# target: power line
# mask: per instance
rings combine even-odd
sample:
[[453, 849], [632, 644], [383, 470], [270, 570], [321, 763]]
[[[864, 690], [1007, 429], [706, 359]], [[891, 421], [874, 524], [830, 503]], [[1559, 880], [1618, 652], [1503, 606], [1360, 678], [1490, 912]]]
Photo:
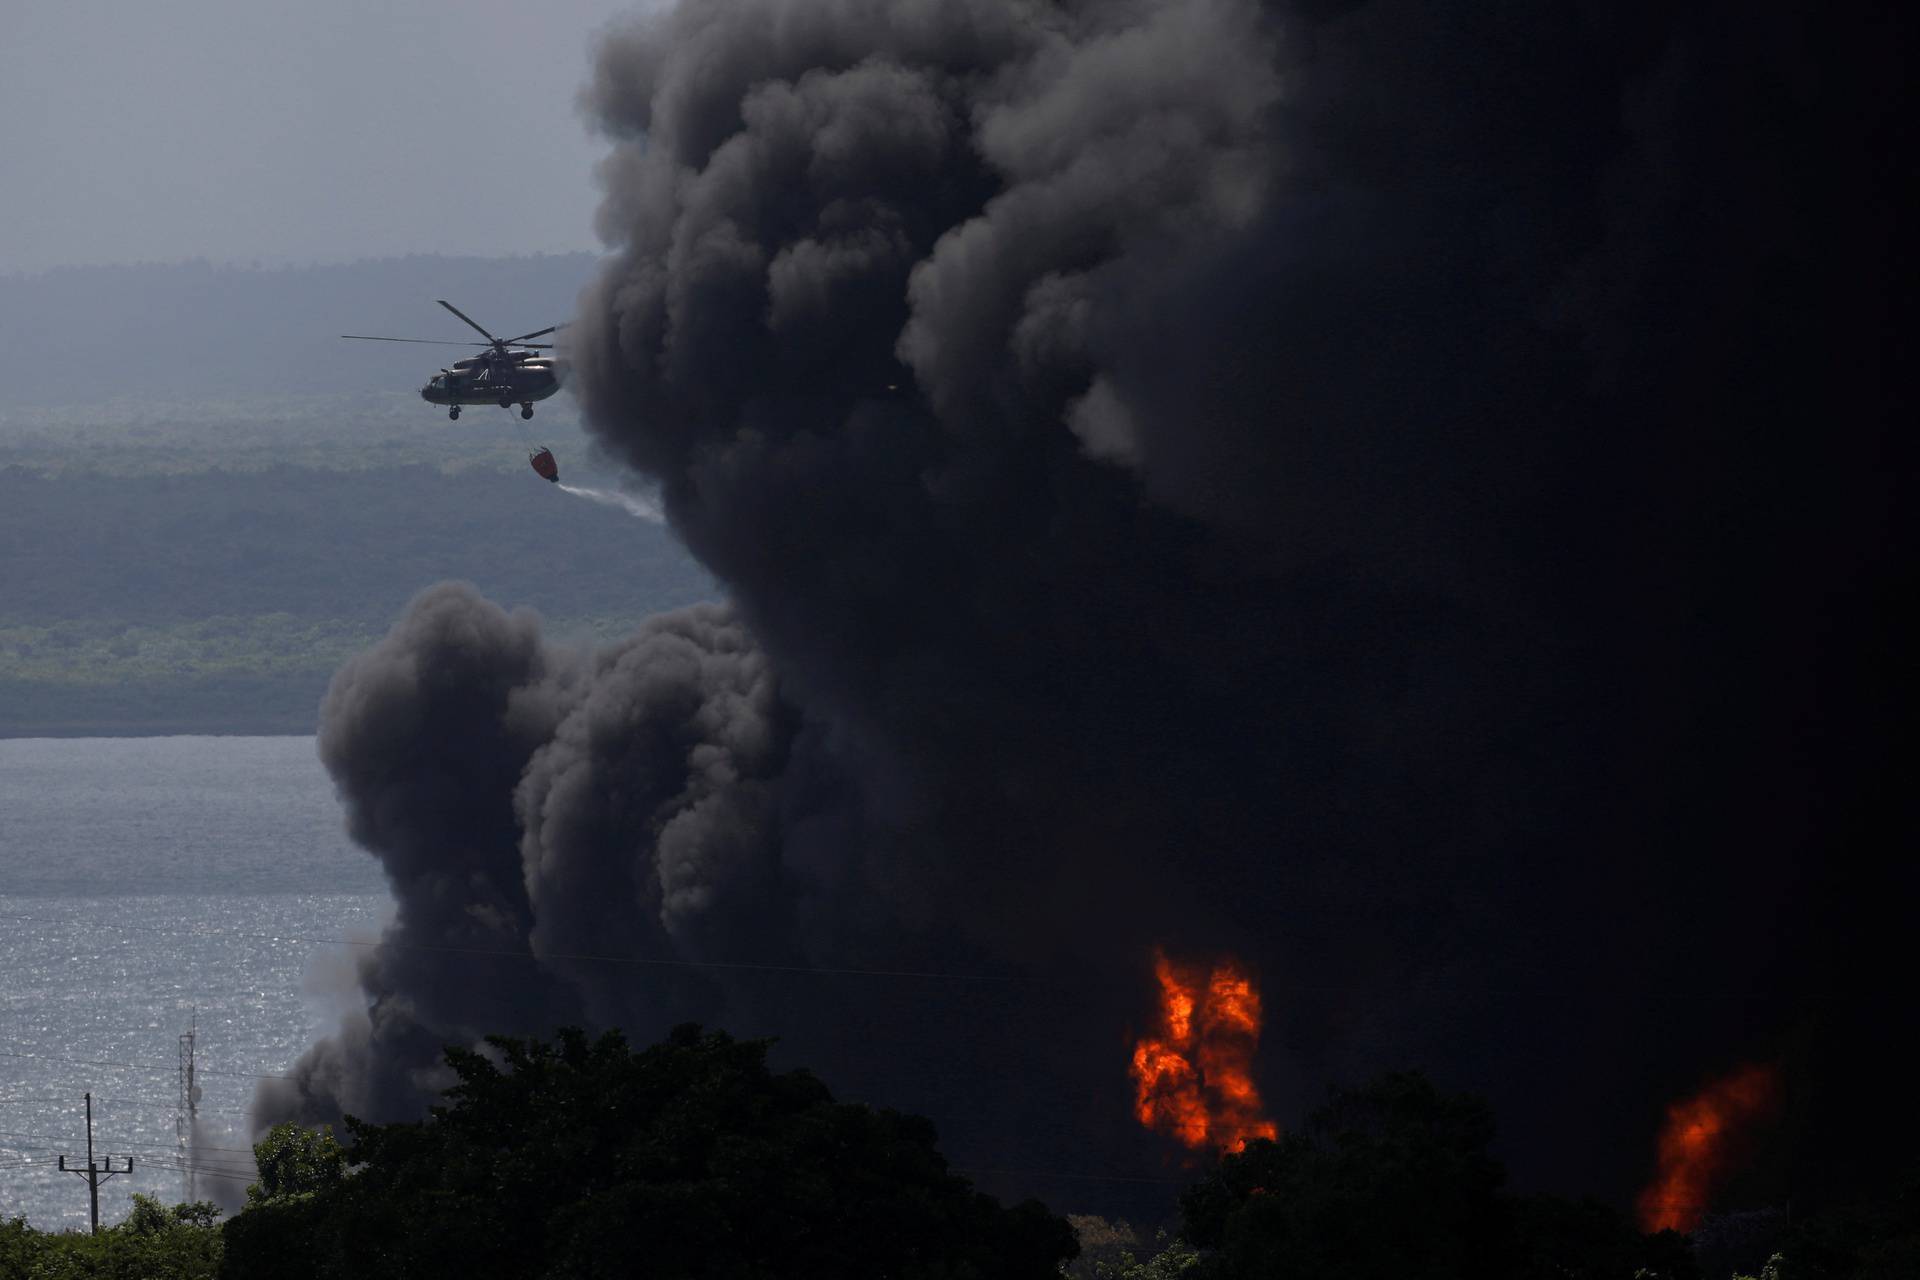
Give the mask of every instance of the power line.
[[[66, 1064], [111, 1067], [139, 1070], [160, 1071], [170, 1074], [177, 1072], [177, 1064], [157, 1064], [100, 1060], [78, 1060], [49, 1055], [27, 1054], [9, 1051], [0, 1051], [0, 1057], [23, 1060], [61, 1063]], [[281, 1074], [229, 1071], [206, 1068], [198, 1068], [199, 1073], [225, 1076], [258, 1079], [295, 1080], [299, 1077]]]
[[[228, 1160], [217, 1157], [183, 1159], [177, 1156], [166, 1161], [149, 1159], [136, 1170], [141, 1173], [168, 1173], [184, 1169], [212, 1173], [254, 1181], [259, 1178], [258, 1167], [251, 1161]], [[23, 1170], [28, 1168], [45, 1167], [56, 1162], [53, 1156], [42, 1155], [0, 1164], [0, 1170]], [[99, 1145], [111, 1149], [148, 1149], [173, 1150], [162, 1144], [103, 1141]], [[49, 1143], [22, 1144], [35, 1149], [51, 1151], [57, 1149]], [[131, 1168], [115, 1171], [115, 1175], [137, 1171]], [[231, 1148], [210, 1148], [210, 1150], [238, 1150]], [[75, 1169], [68, 1172], [85, 1173]]]
[[[148, 1148], [166, 1150], [175, 1150], [175, 1144], [145, 1142], [130, 1140], [106, 1139], [100, 1139], [103, 1145], [124, 1148]], [[60, 1141], [57, 1135], [0, 1130], [0, 1136], [31, 1139], [48, 1139]], [[195, 1150], [239, 1152], [252, 1153], [252, 1147], [236, 1147], [209, 1145], [196, 1145]]]
[[0, 1151], [7, 1152], [55, 1151], [64, 1147], [64, 1143], [57, 1147], [51, 1143], [36, 1141], [10, 1142], [0, 1143]]
[[[95, 1102], [134, 1106], [158, 1110], [173, 1110], [174, 1104], [141, 1099], [118, 1098], [96, 1095]], [[66, 1102], [70, 1100], [70, 1094], [30, 1097], [0, 1097], [0, 1104]], [[228, 1108], [210, 1107], [203, 1104], [198, 1107], [199, 1111], [218, 1111], [226, 1114], [245, 1115], [250, 1113], [244, 1108]]]
[[[211, 1157], [204, 1159], [183, 1159], [178, 1157], [163, 1159], [143, 1155], [140, 1172], [165, 1172], [189, 1167], [196, 1168], [221, 1169], [239, 1173], [245, 1173], [252, 1177], [258, 1177], [258, 1166], [252, 1163]], [[52, 1157], [43, 1155], [22, 1158], [22, 1167], [47, 1163]]]
[[[238, 1164], [218, 1164], [203, 1162], [188, 1162], [168, 1161], [147, 1163], [133, 1168], [133, 1174], [164, 1174], [174, 1172], [181, 1168], [191, 1168], [198, 1172], [245, 1181], [258, 1181], [258, 1170]], [[58, 1163], [53, 1156], [41, 1156], [12, 1162], [0, 1162], [0, 1171], [18, 1171], [33, 1168], [53, 1168]]]
[[198, 1173], [203, 1173], [209, 1176], [251, 1183], [259, 1181], [259, 1173], [240, 1173], [225, 1171], [215, 1167], [205, 1165], [195, 1164], [186, 1166]]

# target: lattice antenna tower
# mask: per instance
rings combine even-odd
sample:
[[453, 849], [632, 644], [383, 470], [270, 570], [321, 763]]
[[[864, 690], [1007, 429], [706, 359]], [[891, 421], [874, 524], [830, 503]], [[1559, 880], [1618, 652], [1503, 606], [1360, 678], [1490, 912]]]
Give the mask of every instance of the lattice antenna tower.
[[176, 1130], [177, 1160], [183, 1174], [185, 1199], [189, 1203], [197, 1200], [197, 1181], [193, 1158], [192, 1141], [197, 1121], [197, 1104], [203, 1094], [195, 1079], [195, 1044], [197, 1037], [197, 1007], [191, 1015], [189, 1031], [178, 1036], [178, 1095], [175, 1120]]

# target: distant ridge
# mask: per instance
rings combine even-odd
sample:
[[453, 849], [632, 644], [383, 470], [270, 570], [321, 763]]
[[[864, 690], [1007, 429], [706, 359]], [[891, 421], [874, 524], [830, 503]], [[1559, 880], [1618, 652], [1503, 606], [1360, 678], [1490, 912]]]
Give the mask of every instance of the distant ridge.
[[85, 405], [128, 395], [178, 399], [241, 395], [354, 393], [413, 388], [457, 349], [342, 341], [337, 335], [348, 332], [462, 340], [473, 336], [433, 302], [444, 296], [499, 332], [519, 332], [568, 319], [599, 258], [591, 252], [500, 257], [420, 255], [311, 266], [234, 266], [204, 262], [64, 267], [28, 274], [0, 275], [0, 348], [8, 352], [8, 400], [17, 405]]

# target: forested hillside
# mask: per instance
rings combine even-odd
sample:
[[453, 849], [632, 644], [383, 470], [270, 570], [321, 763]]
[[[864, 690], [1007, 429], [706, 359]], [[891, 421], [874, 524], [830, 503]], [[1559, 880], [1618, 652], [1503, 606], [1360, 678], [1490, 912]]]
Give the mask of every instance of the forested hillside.
[[190, 263], [66, 268], [29, 275], [0, 275], [0, 349], [7, 352], [6, 392], [0, 399], [0, 425], [21, 409], [98, 403], [118, 399], [206, 401], [238, 396], [290, 397], [416, 389], [433, 369], [459, 353], [452, 348], [343, 341], [344, 332], [464, 341], [478, 337], [434, 302], [445, 297], [499, 336], [509, 337], [567, 320], [596, 260], [589, 253], [501, 258], [414, 256], [317, 267], [265, 269]]
[[9, 548], [4, 613], [12, 623], [54, 627], [69, 619], [171, 627], [218, 618], [282, 614], [305, 620], [383, 626], [420, 587], [443, 578], [466, 578], [502, 604], [532, 606], [555, 618], [617, 617], [650, 611], [644, 602], [683, 599], [706, 589], [660, 525], [573, 497], [541, 481], [522, 463], [516, 467], [447, 474], [418, 464], [353, 472], [284, 467], [257, 473], [223, 472], [113, 476], [84, 473], [43, 476], [21, 468], [0, 469], [0, 543]]
[[509, 457], [499, 464], [450, 473], [420, 464], [352, 471], [287, 466], [267, 470], [109, 475], [80, 469], [49, 473], [13, 465], [0, 474], [0, 734], [311, 730], [319, 694], [337, 663], [374, 640], [415, 591], [442, 578], [469, 579], [501, 603], [534, 607], [564, 634], [611, 636], [653, 611], [713, 596], [713, 587], [660, 525], [561, 492]]
[[374, 640], [418, 589], [445, 578], [468, 579], [501, 603], [537, 609], [561, 635], [612, 637], [657, 610], [716, 596], [716, 589], [661, 525], [543, 484], [525, 463], [530, 446], [551, 445], [567, 481], [631, 489], [634, 480], [599, 469], [566, 393], [540, 404], [531, 424], [497, 410], [474, 410], [454, 424], [413, 390], [455, 348], [339, 341], [340, 330], [458, 337], [459, 323], [432, 302], [455, 294], [475, 317], [526, 329], [565, 318], [592, 259], [578, 256], [499, 260], [417, 258], [305, 270], [255, 271], [189, 266], [86, 269], [0, 279], [0, 330], [15, 353], [28, 352], [25, 385], [42, 400], [0, 406], [0, 735], [182, 732], [310, 732], [324, 685], [340, 662]]

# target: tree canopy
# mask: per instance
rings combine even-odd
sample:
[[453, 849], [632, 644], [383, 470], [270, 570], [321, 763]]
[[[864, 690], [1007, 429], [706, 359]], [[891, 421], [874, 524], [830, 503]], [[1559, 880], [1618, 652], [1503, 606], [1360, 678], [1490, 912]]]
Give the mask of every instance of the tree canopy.
[[330, 1127], [315, 1131], [290, 1122], [273, 1126], [262, 1140], [253, 1145], [259, 1181], [248, 1186], [246, 1196], [248, 1207], [285, 1203], [291, 1199], [334, 1189], [345, 1177], [345, 1153], [333, 1137]]
[[773, 1073], [766, 1065], [767, 1045], [685, 1025], [660, 1044], [635, 1053], [617, 1032], [594, 1039], [569, 1029], [552, 1042], [491, 1038], [484, 1052], [448, 1051], [457, 1082], [425, 1121], [379, 1125], [348, 1119], [347, 1176], [328, 1180], [323, 1150], [270, 1135], [258, 1197], [228, 1227], [225, 1275], [255, 1277], [811, 1277], [890, 1276], [905, 1280], [1011, 1280], [1052, 1278], [1077, 1249], [1070, 1227], [1034, 1201], [1006, 1210], [949, 1171], [926, 1119], [836, 1101], [808, 1072]]
[[20, 1218], [0, 1220], [0, 1280], [214, 1280], [222, 1263], [222, 1236], [214, 1221], [222, 1211], [209, 1201], [167, 1205], [148, 1195], [132, 1194], [133, 1210], [123, 1222], [96, 1233], [36, 1231]]
[[1390, 1074], [1361, 1090], [1335, 1092], [1300, 1131], [1224, 1156], [1217, 1168], [1183, 1195], [1184, 1236], [1204, 1253], [1194, 1280], [1300, 1276], [1323, 1280], [1486, 1280], [1495, 1276], [1519, 1280], [1693, 1280], [1692, 1257], [1679, 1236], [1642, 1237], [1618, 1212], [1604, 1205], [1503, 1196], [1504, 1169], [1489, 1150], [1496, 1129], [1488, 1106], [1473, 1096], [1444, 1094], [1418, 1074]]
[[[456, 1082], [425, 1121], [376, 1125], [348, 1119], [349, 1142], [292, 1125], [277, 1126], [255, 1147], [260, 1174], [243, 1213], [213, 1231], [211, 1206], [164, 1207], [141, 1199], [128, 1222], [94, 1240], [0, 1229], [0, 1276], [140, 1275], [276, 1280], [401, 1277], [651, 1277], [678, 1280], [887, 1276], [892, 1280], [1055, 1280], [1079, 1250], [1074, 1228], [1033, 1201], [1007, 1210], [949, 1171], [926, 1119], [836, 1101], [808, 1072], [773, 1073], [765, 1063], [768, 1045], [684, 1025], [661, 1044], [636, 1052], [618, 1035], [562, 1031], [553, 1042], [490, 1038], [481, 1051], [448, 1051]], [[1335, 1091], [1299, 1130], [1225, 1156], [1181, 1197], [1181, 1236], [1144, 1243], [1126, 1225], [1079, 1218], [1088, 1253], [1068, 1274], [1110, 1280], [1727, 1280], [1731, 1267], [1699, 1238], [1641, 1234], [1616, 1206], [1505, 1192], [1490, 1109], [1471, 1095], [1443, 1093], [1419, 1074], [1391, 1074], [1355, 1091]], [[1806, 1216], [1766, 1238], [1778, 1252], [1759, 1280], [1885, 1280], [1912, 1275], [1920, 1249], [1920, 1178], [1883, 1199]]]

